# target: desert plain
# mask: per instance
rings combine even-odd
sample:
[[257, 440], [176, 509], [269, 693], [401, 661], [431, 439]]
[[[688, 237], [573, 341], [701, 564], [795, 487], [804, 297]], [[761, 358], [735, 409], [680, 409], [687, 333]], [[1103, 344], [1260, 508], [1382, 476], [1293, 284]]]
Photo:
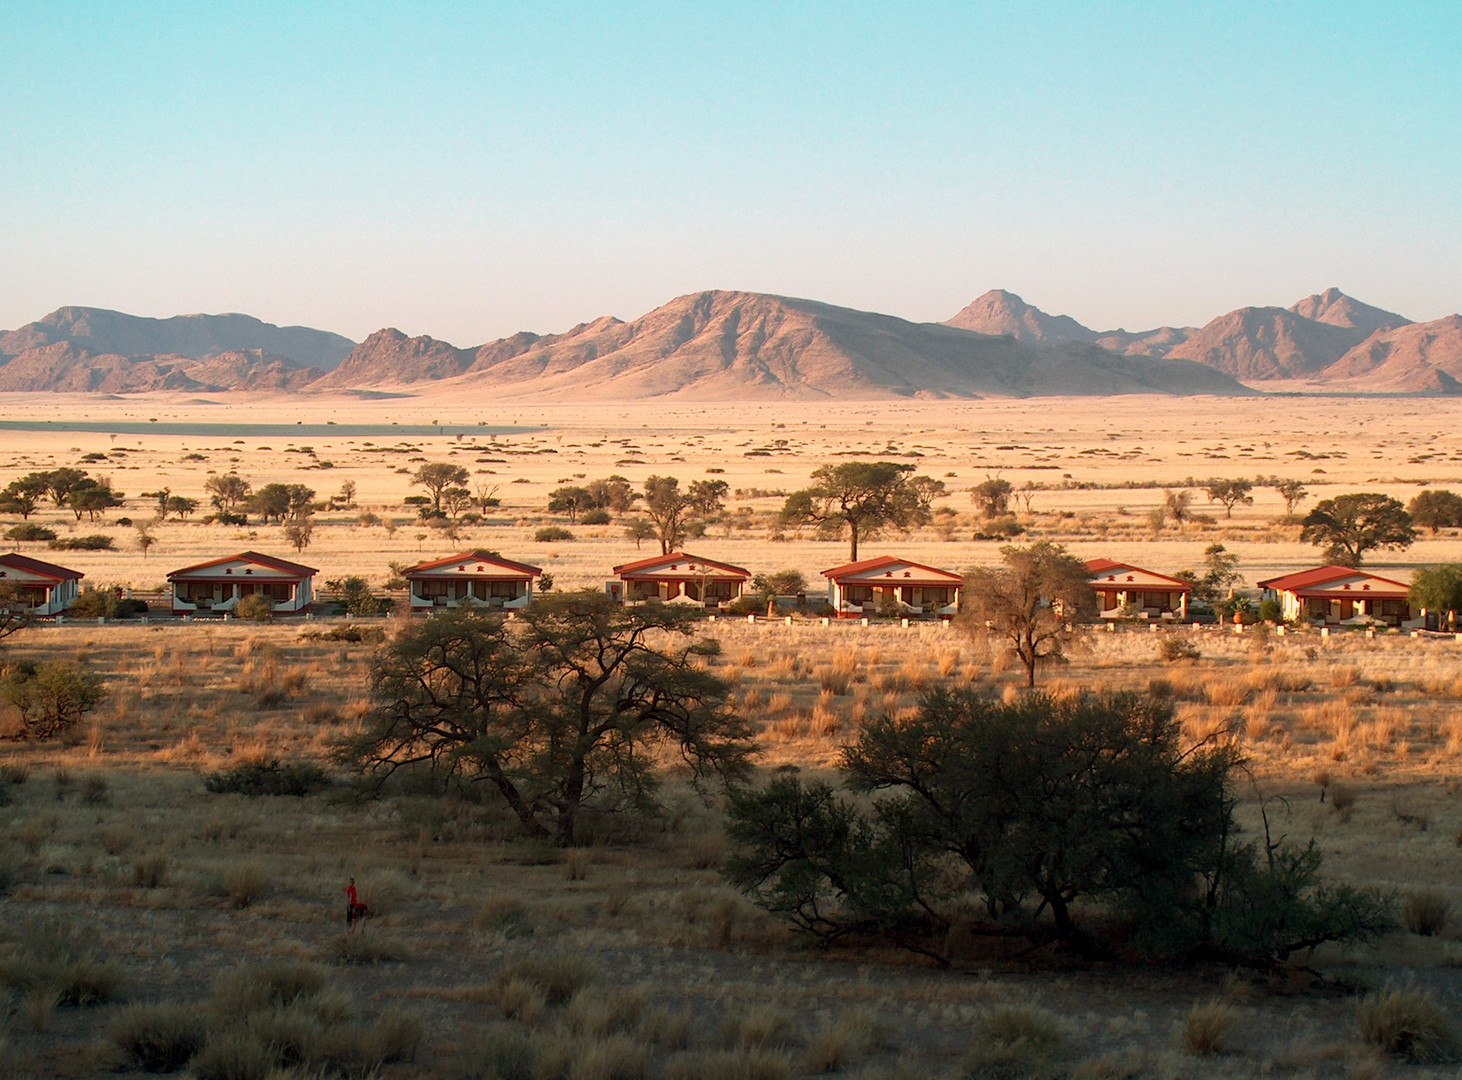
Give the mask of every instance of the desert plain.
[[[6, 787], [1, 941], [9, 963], [35, 960], [43, 940], [110, 967], [115, 999], [79, 1008], [14, 982], [0, 1068], [16, 1076], [106, 1076], [125, 1064], [108, 1033], [133, 1003], [228, 1003], [230, 973], [245, 965], [290, 964], [318, 973], [358, 1041], [380, 1040], [381, 1053], [295, 1064], [292, 1075], [623, 1077], [966, 1076], [971, 1041], [1002, 1005], [1036, 1009], [1061, 1047], [1041, 1074], [1098, 1077], [1455, 1076], [1454, 1068], [1387, 1057], [1357, 1034], [1356, 1001], [1389, 986], [1419, 987], [1457, 1011], [1462, 975], [1462, 642], [1397, 634], [1280, 635], [1260, 628], [1165, 629], [1193, 637], [1198, 659], [1164, 664], [1149, 629], [1088, 632], [1070, 664], [1041, 673], [1045, 689], [1150, 688], [1170, 697], [1194, 737], [1226, 725], [1238, 734], [1253, 776], [1240, 816], [1253, 829], [1262, 799], [1292, 840], [1317, 839], [1333, 878], [1451, 904], [1453, 919], [1439, 935], [1400, 931], [1374, 946], [1320, 951], [1289, 977], [1219, 969], [1107, 964], [974, 950], [950, 971], [878, 948], [812, 949], [724, 884], [720, 809], [676, 788], [664, 822], [565, 852], [523, 843], [494, 804], [406, 794], [366, 803], [334, 794], [254, 799], [205, 791], [203, 775], [241, 762], [310, 761], [341, 775], [329, 749], [367, 713], [371, 643], [328, 639], [328, 620], [95, 625], [75, 621], [26, 629], [5, 642], [7, 658], [77, 658], [104, 676], [109, 696], [67, 740], [0, 744]], [[982, 525], [969, 489], [992, 475], [1014, 484], [1021, 542], [1051, 538], [1083, 558], [1109, 557], [1169, 573], [1198, 566], [1211, 543], [1235, 553], [1246, 583], [1320, 563], [1269, 486], [1228, 516], [1200, 490], [1208, 478], [1299, 479], [1314, 501], [1357, 490], [1409, 498], [1425, 487], [1462, 490], [1462, 401], [1430, 397], [1077, 398], [796, 403], [498, 403], [422, 395], [0, 396], [0, 420], [146, 424], [145, 432], [0, 430], [0, 481], [67, 464], [111, 479], [128, 503], [95, 523], [45, 508], [31, 519], [66, 533], [114, 535], [115, 551], [21, 551], [84, 571], [86, 585], [157, 594], [169, 570], [251, 548], [318, 567], [317, 583], [358, 574], [379, 587], [397, 565], [482, 547], [551, 572], [555, 589], [602, 586], [614, 566], [655, 552], [625, 537], [622, 524], [578, 526], [544, 508], [552, 489], [612, 475], [727, 481], [727, 512], [689, 550], [756, 571], [800, 570], [816, 594], [822, 570], [848, 561], [847, 543], [779, 525], [776, 512], [819, 466], [853, 458], [902, 461], [946, 485], [932, 525], [863, 542], [860, 557], [888, 553], [955, 570], [997, 563], [1002, 540], [973, 540]], [[1003, 656], [946, 625], [725, 619], [704, 626], [723, 646], [712, 666], [734, 683], [737, 707], [757, 725], [761, 765], [826, 774], [864, 718], [912, 708], [921, 690], [943, 681], [1015, 693], [1023, 675]], [[207, 478], [232, 470], [255, 483], [307, 484], [323, 500], [354, 483], [354, 506], [319, 512], [309, 546], [296, 554], [278, 526], [205, 524]], [[500, 504], [453, 535], [421, 524], [403, 501], [422, 462], [460, 463]], [[1450, 529], [1367, 559], [1367, 569], [1404, 580], [1418, 567], [1462, 560], [1462, 536]], [[161, 487], [201, 503], [191, 518], [149, 524], [156, 541], [145, 554], [119, 516], [148, 522]], [[344, 935], [342, 889], [352, 875], [375, 913], [361, 932]], [[1154, 523], [1164, 490], [1187, 487], [1199, 521]], [[564, 973], [563, 1004], [522, 974], [535, 962]], [[1197, 1015], [1228, 1031], [1211, 1046], [1188, 1036]], [[258, 424], [310, 426], [306, 434], [254, 433]], [[547, 525], [567, 527], [572, 540], [535, 541]], [[172, 424], [221, 425], [205, 434], [170, 434]]]

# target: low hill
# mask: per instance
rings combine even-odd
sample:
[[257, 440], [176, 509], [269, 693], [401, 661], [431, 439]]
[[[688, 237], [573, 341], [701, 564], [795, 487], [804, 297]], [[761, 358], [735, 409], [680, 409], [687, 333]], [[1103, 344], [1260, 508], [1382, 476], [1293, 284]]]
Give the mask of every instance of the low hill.
[[341, 335], [300, 326], [280, 327], [243, 314], [182, 315], [161, 319], [141, 317], [99, 308], [63, 307], [39, 320], [0, 336], [0, 356], [12, 356], [64, 342], [90, 354], [135, 357], [173, 357], [198, 360], [229, 354], [260, 353], [293, 361], [298, 366], [330, 371], [351, 352], [354, 343]]
[[1322, 374], [1325, 381], [1368, 392], [1462, 393], [1462, 315], [1455, 314], [1432, 322], [1407, 324], [1372, 336], [1348, 352]]

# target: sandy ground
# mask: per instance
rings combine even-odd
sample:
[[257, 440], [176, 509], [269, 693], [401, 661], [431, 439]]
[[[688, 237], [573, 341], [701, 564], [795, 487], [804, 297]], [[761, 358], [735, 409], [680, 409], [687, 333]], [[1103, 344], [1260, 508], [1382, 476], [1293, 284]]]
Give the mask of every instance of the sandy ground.
[[[1038, 487], [1029, 513], [1016, 504], [1030, 537], [1056, 538], [1084, 557], [1110, 557], [1169, 572], [1196, 565], [1205, 546], [1219, 541], [1237, 554], [1249, 581], [1315, 564], [1318, 556], [1293, 527], [1275, 527], [1284, 507], [1273, 489], [1256, 486], [1253, 505], [1236, 507], [1230, 519], [1195, 486], [1194, 509], [1216, 521], [1152, 533], [1145, 515], [1163, 501], [1161, 488], [1219, 477], [1278, 477], [1304, 481], [1314, 500], [1355, 490], [1383, 491], [1406, 501], [1424, 486], [1462, 486], [1462, 402], [1426, 398], [1081, 399], [688, 406], [650, 403], [520, 407], [500, 418], [488, 402], [447, 401], [425, 394], [412, 398], [169, 396], [105, 399], [44, 395], [0, 395], [0, 421], [50, 417], [98, 422], [305, 423], [379, 424], [373, 436], [145, 435], [6, 430], [0, 433], [0, 484], [32, 470], [72, 464], [109, 477], [129, 497], [128, 506], [95, 525], [47, 508], [35, 520], [73, 532], [114, 534], [116, 552], [67, 552], [61, 561], [87, 573], [87, 583], [156, 588], [170, 569], [246, 548], [293, 556], [278, 527], [226, 528], [199, 523], [207, 508], [203, 486], [209, 475], [235, 470], [255, 483], [305, 483], [324, 499], [352, 480], [358, 491], [355, 509], [321, 514], [310, 546], [298, 557], [331, 578], [355, 573], [380, 582], [393, 562], [408, 562], [480, 546], [550, 569], [560, 587], [601, 584], [614, 565], [654, 552], [625, 538], [620, 525], [576, 527], [574, 542], [535, 543], [532, 533], [544, 524], [568, 524], [543, 509], [553, 488], [616, 473], [639, 485], [650, 475], [725, 479], [731, 488], [729, 521], [688, 546], [696, 553], [758, 570], [799, 569], [818, 588], [820, 571], [847, 561], [847, 545], [789, 531], [781, 542], [771, 540], [783, 494], [805, 485], [813, 468], [854, 455], [901, 460], [946, 483], [952, 525], [867, 541], [859, 555], [892, 553], [956, 570], [996, 560], [999, 543], [971, 539], [979, 523], [968, 490], [991, 474]], [[468, 467], [476, 483], [496, 485], [501, 507], [454, 541], [422, 526], [401, 500], [414, 493], [409, 474], [424, 461], [451, 461]], [[118, 516], [147, 520], [154, 505], [139, 494], [163, 487], [201, 502], [192, 520], [153, 527], [159, 542], [144, 559], [133, 530], [115, 525]], [[1413, 567], [1462, 558], [1462, 540], [1447, 534], [1369, 559], [1371, 569], [1404, 577]], [[442, 435], [393, 437], [391, 425], [441, 425]], [[523, 430], [485, 437], [473, 429], [504, 421]], [[375, 513], [395, 528], [360, 526], [361, 513]]]

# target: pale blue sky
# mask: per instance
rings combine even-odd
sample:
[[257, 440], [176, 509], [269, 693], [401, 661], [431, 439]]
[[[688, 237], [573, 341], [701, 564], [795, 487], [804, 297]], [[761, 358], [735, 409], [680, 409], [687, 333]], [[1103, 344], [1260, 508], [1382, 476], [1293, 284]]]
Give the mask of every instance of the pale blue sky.
[[13, 328], [67, 302], [152, 314], [235, 311], [362, 336], [385, 324], [470, 345], [523, 329], [549, 333], [606, 313], [630, 319], [684, 292], [726, 287], [796, 295], [923, 320], [942, 320], [992, 286], [1100, 328], [1200, 322], [1242, 304], [1287, 304], [1329, 285], [1420, 320], [1462, 307], [1462, 3], [812, 3], [672, 4], [70, 3], [0, 0], [0, 327]]

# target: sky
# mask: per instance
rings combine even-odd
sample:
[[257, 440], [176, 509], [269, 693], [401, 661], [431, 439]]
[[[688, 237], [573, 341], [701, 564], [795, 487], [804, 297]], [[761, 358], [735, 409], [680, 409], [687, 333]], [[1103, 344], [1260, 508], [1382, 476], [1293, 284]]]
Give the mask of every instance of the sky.
[[986, 289], [1003, 288], [1099, 329], [1200, 323], [1241, 305], [1287, 305], [1329, 286], [1414, 319], [1436, 319], [1462, 307], [1462, 3], [1405, 2], [893, 3], [299, 3], [0, 0], [0, 327], [11, 329], [68, 303], [153, 315], [230, 311], [362, 337], [385, 325], [470, 346], [522, 330], [549, 333], [607, 314], [632, 319], [683, 293], [718, 287], [797, 296], [924, 321], [945, 320]]

